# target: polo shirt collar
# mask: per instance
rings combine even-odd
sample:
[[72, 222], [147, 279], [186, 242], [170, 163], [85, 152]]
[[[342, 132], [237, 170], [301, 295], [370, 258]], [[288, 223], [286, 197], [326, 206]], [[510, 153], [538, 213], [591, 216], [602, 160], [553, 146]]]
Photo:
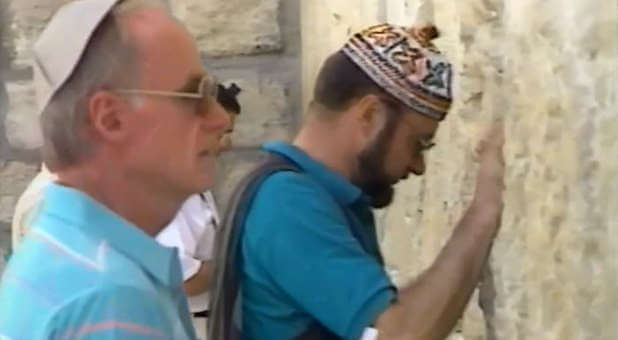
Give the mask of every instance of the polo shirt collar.
[[53, 182], [45, 190], [43, 211], [70, 222], [86, 234], [107, 241], [110, 246], [130, 258], [166, 286], [180, 286], [182, 282], [176, 251], [172, 248], [167, 248], [159, 244], [155, 240], [140, 229], [113, 212], [103, 205], [82, 192]]
[[268, 142], [262, 147], [267, 151], [283, 156], [293, 162], [304, 171], [309, 174], [322, 185], [326, 188], [329, 193], [336, 199], [339, 204], [346, 205], [351, 205], [362, 199], [367, 200], [360, 188], [351, 183], [347, 178], [332, 170], [323, 164], [315, 160], [302, 150], [288, 143], [282, 142]]

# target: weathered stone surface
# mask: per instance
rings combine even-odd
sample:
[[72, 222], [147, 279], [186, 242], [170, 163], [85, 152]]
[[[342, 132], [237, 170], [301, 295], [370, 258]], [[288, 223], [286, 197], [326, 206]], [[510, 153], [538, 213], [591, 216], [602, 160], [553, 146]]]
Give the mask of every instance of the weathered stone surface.
[[0, 222], [11, 223], [14, 206], [22, 192], [23, 192], [29, 183], [34, 177], [38, 171], [38, 165], [32, 165], [15, 162], [1, 162], [0, 167]]
[[[279, 8], [279, 0], [258, 1], [254, 0], [209, 1], [191, 0], [170, 0], [173, 11], [194, 35], [203, 51], [210, 55], [217, 56], [247, 54], [258, 54], [279, 50], [282, 46], [281, 34], [278, 20]], [[71, 0], [10, 0], [10, 9], [13, 14], [13, 41], [5, 43], [16, 48], [15, 68], [29, 67], [31, 63], [31, 49], [33, 41], [40, 33], [57, 8]]]
[[346, 41], [349, 36], [365, 26], [378, 23], [384, 19], [379, 13], [383, 1], [367, 0], [357, 0], [353, 2], [342, 0], [335, 1], [301, 1], [302, 45], [303, 52], [302, 57], [303, 93], [303, 107], [307, 107], [312, 96], [313, 86], [321, 64], [328, 56], [339, 48]]
[[196, 38], [199, 46], [206, 54], [213, 56], [221, 56], [259, 54], [279, 50], [282, 46], [281, 34], [278, 19], [280, 0], [220, 0], [212, 1], [190, 0], [170, 0], [173, 12], [188, 28]]
[[72, 0], [9, 0], [10, 3], [9, 8], [13, 17], [12, 26], [12, 34], [13, 42], [9, 44], [15, 48], [15, 53], [14, 68], [27, 68], [31, 66], [32, 56], [32, 45], [44, 28], [51, 17], [60, 6]]
[[12, 34], [10, 26], [11, 20], [11, 16], [9, 12], [9, 7], [7, 2], [3, 1], [0, 4], [0, 82], [2, 81], [3, 75], [9, 67], [12, 56], [12, 51], [14, 51], [13, 44]]
[[254, 78], [237, 79], [227, 79], [226, 83], [235, 82], [242, 90], [238, 97], [242, 112], [236, 120], [235, 128], [233, 136], [233, 142], [236, 147], [254, 147], [259, 146], [264, 142], [270, 140], [287, 140], [291, 137], [294, 113], [290, 109], [291, 107], [288, 102], [288, 97], [284, 85], [276, 81], [255, 76]]
[[[10, 250], [11, 232], [10, 227], [11, 225], [13, 212], [18, 199], [38, 170], [38, 166], [15, 162], [0, 162], [0, 258]], [[0, 262], [0, 273], [3, 267]]]
[[35, 91], [31, 81], [26, 81], [22, 82], [12, 82], [6, 85], [9, 97], [9, 110], [4, 123], [8, 140], [12, 147], [22, 149], [36, 149], [42, 145], [42, 138], [38, 120], [38, 115], [36, 105]]
[[[443, 34], [436, 44], [453, 60], [458, 73], [455, 81], [457, 102], [437, 134], [438, 147], [428, 155], [428, 173], [423, 178], [411, 179], [399, 185], [395, 204], [379, 214], [382, 244], [389, 271], [398, 285], [411, 281], [432, 263], [472, 197], [477, 167], [471, 152], [492, 120], [499, 118], [505, 120], [506, 136], [505, 154], [507, 165], [505, 207], [501, 231], [496, 241], [481, 288], [473, 298], [453, 338], [470, 340], [561, 339], [617, 339], [618, 221], [618, 93], [618, 7], [615, 1], [571, 2], [531, 0], [512, 2], [498, 0], [434, 1], [382, 1], [388, 13], [395, 13], [388, 8], [405, 8], [411, 16], [424, 3], [433, 5], [433, 18]], [[358, 24], [353, 19], [335, 23], [323, 16], [303, 21], [335, 33], [312, 38], [313, 32], [304, 28], [304, 49], [325, 56], [333, 44], [341, 44], [340, 28]], [[305, 75], [317, 71], [320, 62], [306, 56]], [[311, 89], [312, 79], [305, 79], [306, 94]], [[325, 11], [330, 5], [309, 2]], [[371, 25], [375, 14], [369, 13], [365, 24]], [[399, 12], [394, 18], [399, 24], [405, 21]], [[484, 310], [478, 308], [478, 299], [483, 300]], [[350, 3], [348, 12], [358, 10]]]

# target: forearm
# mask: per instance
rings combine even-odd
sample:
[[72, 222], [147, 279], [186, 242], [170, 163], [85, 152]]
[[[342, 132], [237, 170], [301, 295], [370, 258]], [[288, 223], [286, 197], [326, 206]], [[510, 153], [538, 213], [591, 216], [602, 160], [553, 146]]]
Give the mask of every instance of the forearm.
[[380, 317], [377, 324], [380, 331], [380, 339], [442, 339], [448, 335], [461, 315], [468, 301], [478, 282], [482, 268], [487, 259], [494, 235], [498, 227], [500, 211], [498, 207], [484, 207], [477, 204], [473, 204], [454, 231], [450, 239], [432, 266], [413, 283], [401, 291], [397, 303]]
[[204, 261], [201, 266], [197, 273], [184, 282], [184, 291], [187, 296], [193, 296], [201, 294], [209, 290], [210, 289], [212, 274], [212, 261]]

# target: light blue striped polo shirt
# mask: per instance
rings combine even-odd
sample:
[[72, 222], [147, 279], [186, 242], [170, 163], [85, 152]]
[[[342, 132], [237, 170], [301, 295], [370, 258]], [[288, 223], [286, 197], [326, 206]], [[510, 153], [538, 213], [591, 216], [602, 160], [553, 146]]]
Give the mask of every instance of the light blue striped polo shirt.
[[47, 186], [42, 206], [33, 219], [32, 230], [10, 260], [0, 282], [0, 339], [29, 340], [48, 339], [196, 339], [186, 299], [182, 290], [182, 276], [176, 250], [162, 246], [142, 231], [83, 193], [57, 184]]

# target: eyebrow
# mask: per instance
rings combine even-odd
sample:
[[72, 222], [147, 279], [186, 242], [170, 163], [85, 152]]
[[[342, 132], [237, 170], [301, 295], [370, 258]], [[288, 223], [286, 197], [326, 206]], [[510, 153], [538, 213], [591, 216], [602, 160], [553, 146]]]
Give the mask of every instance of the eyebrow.
[[183, 86], [176, 90], [176, 92], [194, 93], [198, 93], [199, 87], [201, 81], [204, 76], [204, 74], [195, 74], [191, 76], [190, 76]]

